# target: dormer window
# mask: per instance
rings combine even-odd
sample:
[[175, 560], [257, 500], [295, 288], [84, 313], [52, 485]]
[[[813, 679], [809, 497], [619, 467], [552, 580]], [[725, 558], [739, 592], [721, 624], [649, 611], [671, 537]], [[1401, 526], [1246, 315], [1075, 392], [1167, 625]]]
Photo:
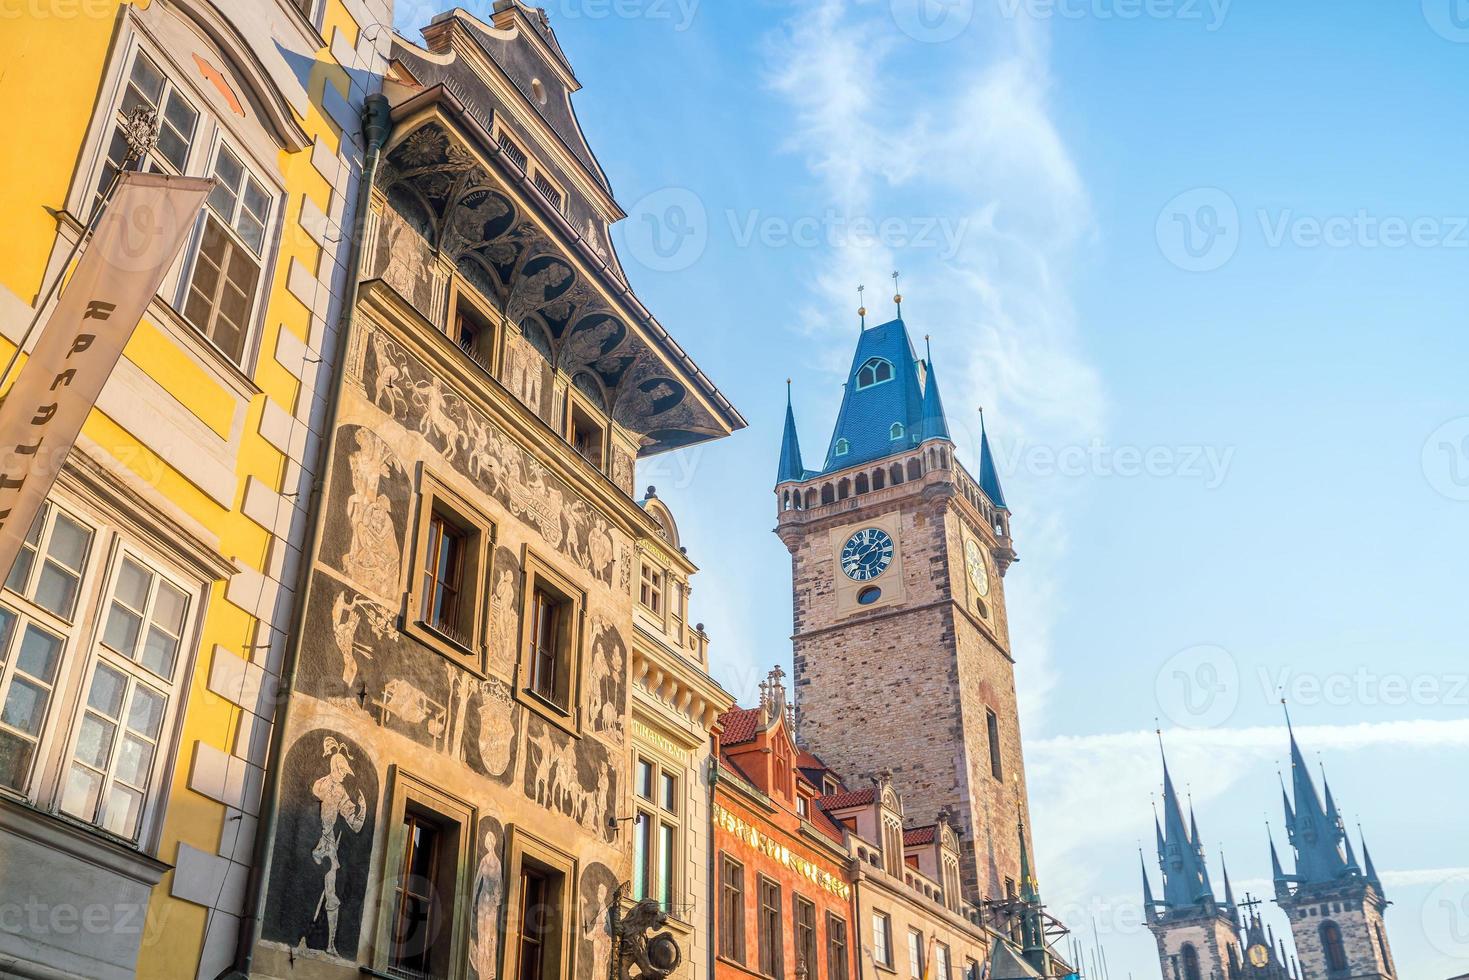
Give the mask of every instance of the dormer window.
[[849, 453], [850, 449], [850, 443], [846, 438], [837, 439], [834, 450], [835, 456], [843, 456]]
[[890, 440], [896, 441], [902, 439], [905, 433], [904, 427], [901, 423], [895, 422], [890, 429]]
[[857, 390], [862, 390], [892, 380], [894, 376], [894, 371], [892, 363], [882, 358], [871, 358], [857, 371]]

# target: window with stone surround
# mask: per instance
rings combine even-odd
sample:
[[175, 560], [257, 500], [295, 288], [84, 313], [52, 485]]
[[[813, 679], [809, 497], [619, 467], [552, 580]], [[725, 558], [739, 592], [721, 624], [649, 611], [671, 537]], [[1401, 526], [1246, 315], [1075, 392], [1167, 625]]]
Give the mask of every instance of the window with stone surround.
[[993, 710], [986, 708], [986, 719], [990, 764], [992, 776], [995, 780], [1003, 782], [1003, 770], [998, 717]]
[[1342, 931], [1337, 923], [1328, 919], [1319, 926], [1319, 935], [1328, 970], [1334, 974], [1347, 971], [1350, 965], [1346, 954]]
[[523, 562], [525, 570], [525, 600], [522, 614], [521, 653], [518, 665], [517, 695], [522, 702], [546, 719], [569, 733], [580, 734], [580, 695], [585, 594], [546, 561], [527, 548]]
[[574, 900], [577, 863], [573, 856], [541, 840], [519, 827], [512, 826], [508, 832], [504, 878], [507, 885], [502, 976], [516, 980], [558, 980], [569, 976], [577, 927]]
[[[95, 153], [81, 195], [71, 199], [78, 221], [85, 222], [122, 167], [127, 155], [126, 122], [135, 109], [149, 110], [157, 114], [158, 134], [154, 149], [127, 167], [154, 173], [214, 178], [217, 183], [197, 220], [196, 230], [157, 292], [189, 326], [209, 341], [198, 349], [211, 349], [237, 369], [245, 367], [264, 303], [266, 272], [274, 259], [282, 213], [283, 189], [270, 174], [274, 160], [248, 152], [256, 142], [232, 113], [211, 113], [208, 84], [194, 60], [206, 57], [197, 53], [182, 66], [134, 29], [129, 19], [118, 44], [117, 66], [109, 70], [113, 90], [104, 99], [95, 125], [102, 130], [88, 140]], [[226, 62], [212, 65], [226, 87], [232, 71]], [[219, 54], [201, 46], [211, 59]]]
[[875, 910], [872, 914], [873, 954], [876, 963], [889, 969], [893, 968], [892, 932], [891, 919], [887, 914]]
[[[649, 757], [641, 756], [636, 759], [634, 781], [634, 900], [654, 898], [665, 911], [674, 912], [678, 897], [678, 870], [685, 865], [681, 849], [682, 806], [680, 797], [681, 773]], [[687, 919], [686, 915], [679, 911], [678, 918]]]
[[802, 896], [796, 894], [793, 899], [793, 913], [794, 947], [798, 976], [804, 970], [805, 976], [811, 980], [817, 980], [819, 973], [819, 963], [817, 950], [816, 911], [814, 903]]
[[849, 980], [849, 972], [847, 926], [847, 921], [835, 912], [828, 912], [826, 918], [827, 956], [827, 980]]
[[720, 855], [720, 889], [718, 950], [720, 956], [743, 966], [745, 959], [744, 866], [724, 853]]
[[404, 615], [404, 630], [435, 651], [481, 674], [484, 670], [486, 589], [495, 533], [492, 522], [427, 470], [420, 470], [417, 524]]
[[924, 936], [919, 930], [909, 929], [907, 936], [908, 954], [911, 980], [923, 980], [925, 964]]
[[784, 932], [782, 927], [781, 892], [779, 884], [763, 876], [758, 877], [758, 908], [757, 931], [759, 961], [758, 968], [762, 975], [780, 980], [783, 976], [783, 946]]
[[475, 808], [393, 765], [390, 771], [391, 790], [385, 804], [389, 828], [385, 854], [390, 873], [383, 875], [372, 964], [375, 969], [403, 978], [461, 976], [466, 965], [467, 927], [453, 912], [470, 894], [474, 865]]

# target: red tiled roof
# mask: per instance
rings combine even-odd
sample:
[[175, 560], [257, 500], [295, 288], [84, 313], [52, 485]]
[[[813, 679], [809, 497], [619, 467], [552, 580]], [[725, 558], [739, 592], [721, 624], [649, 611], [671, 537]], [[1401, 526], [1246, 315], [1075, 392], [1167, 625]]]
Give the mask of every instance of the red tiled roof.
[[796, 764], [798, 768], [827, 770], [827, 767], [818, 756], [805, 749], [800, 749], [797, 757]]
[[905, 846], [913, 846], [924, 845], [933, 843], [936, 837], [936, 824], [927, 826], [905, 830], [903, 841]]
[[872, 786], [862, 789], [846, 791], [828, 796], [820, 797], [817, 802], [824, 810], [840, 809], [853, 806], [871, 804], [875, 798], [875, 790]]
[[721, 743], [726, 746], [739, 744], [751, 741], [755, 738], [759, 725], [760, 709], [747, 709], [735, 707], [720, 716], [719, 723], [723, 729]]

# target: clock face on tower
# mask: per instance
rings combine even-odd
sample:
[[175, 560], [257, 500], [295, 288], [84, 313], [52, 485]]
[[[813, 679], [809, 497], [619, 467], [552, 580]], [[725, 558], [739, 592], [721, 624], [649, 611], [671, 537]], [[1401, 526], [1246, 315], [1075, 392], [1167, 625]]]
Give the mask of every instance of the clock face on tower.
[[856, 582], [868, 582], [880, 576], [890, 565], [894, 552], [894, 542], [887, 532], [878, 528], [867, 528], [856, 532], [846, 542], [840, 555], [841, 567], [846, 576]]
[[978, 595], [982, 597], [987, 596], [989, 591], [988, 568], [980, 545], [972, 539], [966, 542], [965, 549], [965, 560], [969, 577]]

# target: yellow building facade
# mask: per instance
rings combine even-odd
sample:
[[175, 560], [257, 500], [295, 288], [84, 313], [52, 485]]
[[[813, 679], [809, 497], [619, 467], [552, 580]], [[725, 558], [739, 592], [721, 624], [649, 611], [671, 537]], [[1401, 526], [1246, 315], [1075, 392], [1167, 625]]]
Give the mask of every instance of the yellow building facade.
[[214, 977], [233, 963], [246, 894], [279, 667], [290, 624], [339, 323], [362, 160], [361, 106], [380, 84], [391, 27], [391, 0], [80, 0], [6, 6], [0, 13], [0, 96], [12, 133], [0, 146], [0, 357], [8, 358], [30, 324], [122, 158], [120, 126], [139, 107], [157, 113], [158, 137], [144, 164], [152, 171], [216, 178], [216, 189], [129, 343], [0, 595], [0, 975], [28, 977]]

